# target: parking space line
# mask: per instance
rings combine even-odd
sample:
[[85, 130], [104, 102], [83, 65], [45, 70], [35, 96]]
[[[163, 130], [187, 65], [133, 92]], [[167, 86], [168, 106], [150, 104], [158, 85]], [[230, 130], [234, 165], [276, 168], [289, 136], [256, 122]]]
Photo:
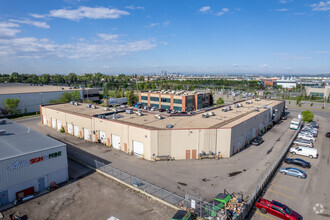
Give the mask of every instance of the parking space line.
[[271, 186], [273, 186], [281, 188], [286, 190], [291, 191], [295, 193], [296, 193], [298, 192], [289, 188], [285, 187], [275, 184], [271, 184]]
[[268, 191], [279, 194], [286, 197], [296, 200], [299, 200], [296, 198], [291, 196], [285, 195], [287, 194], [281, 193], [270, 189], [266, 190]]
[[276, 219], [261, 213], [256, 211], [255, 213], [256, 213], [262, 216], [269, 218], [269, 219], [276, 220]]

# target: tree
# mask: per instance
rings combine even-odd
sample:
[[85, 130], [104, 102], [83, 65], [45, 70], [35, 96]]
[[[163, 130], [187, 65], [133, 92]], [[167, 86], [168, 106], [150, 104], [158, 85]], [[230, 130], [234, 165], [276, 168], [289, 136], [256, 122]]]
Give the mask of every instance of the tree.
[[21, 111], [17, 109], [17, 107], [19, 103], [20, 100], [18, 99], [11, 99], [7, 98], [5, 101], [5, 107], [8, 111], [9, 114], [19, 114], [20, 112]]
[[74, 90], [71, 95], [72, 100], [75, 101], [81, 101], [81, 96], [79, 91], [78, 90]]
[[302, 97], [300, 94], [297, 99], [296, 104], [299, 105], [301, 103]]
[[66, 92], [62, 93], [62, 94], [58, 100], [59, 103], [66, 103], [70, 102], [71, 98], [71, 94]]
[[304, 111], [301, 113], [303, 118], [303, 121], [308, 122], [312, 121], [314, 117], [314, 115], [311, 111], [307, 110], [305, 111]]
[[216, 103], [219, 105], [225, 104], [224, 103], [223, 97], [222, 99], [221, 97], [219, 98], [218, 99]]
[[214, 102], [214, 99], [212, 90], [210, 90], [210, 106], [213, 106]]
[[137, 98], [135, 94], [134, 95], [134, 91], [135, 90], [131, 89], [127, 96], [127, 100], [128, 98], [127, 103], [129, 106], [132, 106], [135, 101], [136, 103]]

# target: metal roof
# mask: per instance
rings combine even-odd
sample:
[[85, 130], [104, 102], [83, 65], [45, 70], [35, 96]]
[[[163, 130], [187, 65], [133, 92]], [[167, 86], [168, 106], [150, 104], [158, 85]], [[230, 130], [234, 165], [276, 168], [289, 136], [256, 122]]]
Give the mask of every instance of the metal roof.
[[4, 135], [0, 135], [0, 161], [3, 160], [20, 156], [32, 153], [51, 149], [59, 147], [66, 146], [65, 144], [52, 138], [48, 137], [37, 132], [29, 128], [19, 124], [5, 118], [7, 124], [0, 124], [0, 130], [5, 130], [6, 132]]

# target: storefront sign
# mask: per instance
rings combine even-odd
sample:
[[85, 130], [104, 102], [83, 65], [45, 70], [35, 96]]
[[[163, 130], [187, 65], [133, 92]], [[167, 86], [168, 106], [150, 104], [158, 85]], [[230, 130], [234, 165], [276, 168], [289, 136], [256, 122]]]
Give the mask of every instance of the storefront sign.
[[42, 156], [30, 159], [31, 160], [25, 159], [27, 160], [16, 161], [9, 165], [8, 168], [10, 170], [16, 169], [19, 168], [24, 167], [30, 164], [30, 165], [44, 161], [50, 159], [55, 158], [61, 156], [61, 151], [59, 151], [57, 152]]

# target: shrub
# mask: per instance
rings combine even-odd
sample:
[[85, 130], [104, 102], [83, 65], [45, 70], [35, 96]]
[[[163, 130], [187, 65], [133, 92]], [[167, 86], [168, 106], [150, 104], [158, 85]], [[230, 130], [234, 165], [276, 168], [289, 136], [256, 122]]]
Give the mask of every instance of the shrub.
[[60, 130], [59, 130], [61, 133], [65, 133], [65, 130], [63, 126], [62, 126]]
[[311, 103], [310, 106], [313, 106], [313, 103]]
[[313, 120], [314, 116], [314, 114], [310, 111], [306, 110], [308, 111], [303, 111], [301, 114], [303, 118], [303, 119], [305, 122], [309, 122]]

